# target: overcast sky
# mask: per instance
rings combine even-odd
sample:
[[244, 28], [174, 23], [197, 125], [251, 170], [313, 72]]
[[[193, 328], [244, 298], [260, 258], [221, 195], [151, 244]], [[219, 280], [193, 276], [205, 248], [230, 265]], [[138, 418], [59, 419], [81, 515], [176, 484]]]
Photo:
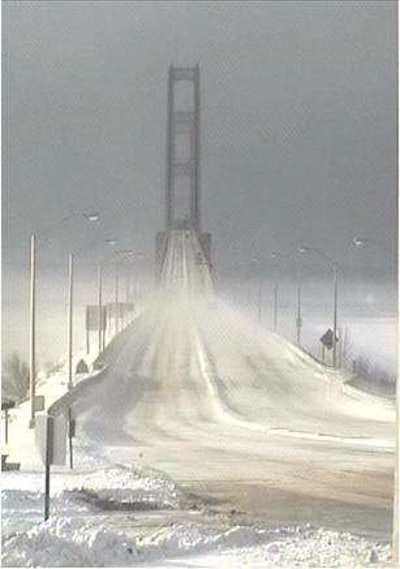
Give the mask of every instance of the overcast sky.
[[[95, 231], [95, 238], [119, 237], [123, 246], [153, 253], [156, 231], [163, 229], [164, 217], [167, 74], [169, 64], [191, 66], [199, 62], [201, 75], [201, 169], [203, 229], [211, 231], [216, 266], [234, 265], [254, 255], [268, 255], [275, 250], [288, 251], [301, 242], [320, 246], [341, 261], [354, 234], [382, 240], [394, 249], [397, 218], [397, 107], [396, 1], [204, 1], [26, 1], [3, 2], [3, 243], [5, 267], [25, 268], [31, 231], [39, 232], [63, 219], [70, 211], [103, 210], [102, 226]], [[77, 217], [59, 228], [43, 262], [65, 264], [65, 254], [94, 239]], [[383, 258], [366, 252], [356, 262], [388, 264]]]

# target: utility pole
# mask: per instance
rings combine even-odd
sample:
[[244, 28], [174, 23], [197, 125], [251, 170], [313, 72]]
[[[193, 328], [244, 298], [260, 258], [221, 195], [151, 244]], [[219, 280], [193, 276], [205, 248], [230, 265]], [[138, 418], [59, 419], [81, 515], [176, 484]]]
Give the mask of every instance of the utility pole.
[[301, 344], [301, 338], [302, 318], [301, 316], [302, 312], [301, 308], [302, 284], [302, 274], [300, 262], [298, 259], [296, 263], [297, 287], [297, 310], [296, 327], [297, 345], [300, 346]]
[[131, 298], [130, 283], [130, 267], [128, 267], [126, 274], [126, 305], [127, 309], [125, 313], [128, 321], [128, 325], [130, 323], [130, 319], [132, 315], [131, 311], [128, 311]]
[[73, 256], [71, 253], [68, 260], [68, 389], [71, 390], [72, 388], [72, 381], [73, 371], [72, 367], [73, 349]]
[[258, 320], [261, 325], [262, 317], [262, 306], [263, 302], [262, 295], [262, 286], [261, 275], [258, 284]]
[[68, 283], [68, 431], [69, 453], [69, 461], [70, 469], [73, 469], [73, 425], [71, 405], [70, 399], [73, 386], [73, 255], [70, 253], [68, 263], [68, 276], [69, 274]]
[[30, 383], [30, 398], [31, 414], [29, 426], [30, 428], [34, 428], [35, 414], [34, 404], [35, 394], [35, 369], [36, 365], [35, 356], [35, 345], [36, 337], [35, 339], [36, 327], [36, 234], [31, 235], [30, 258], [30, 346], [29, 363], [30, 377], [29, 375]]
[[119, 330], [119, 315], [118, 311], [119, 299], [119, 264], [117, 259], [115, 269], [115, 334], [116, 336]]
[[333, 345], [333, 353], [332, 362], [333, 368], [336, 368], [337, 362], [337, 328], [338, 306], [338, 275], [341, 265], [333, 260], [326, 252], [318, 248], [304, 245], [299, 247], [299, 253], [312, 252], [316, 253], [323, 258], [328, 267], [333, 270], [333, 289], [334, 293], [333, 304]]
[[299, 279], [297, 287], [297, 316], [296, 323], [297, 341], [297, 345], [299, 345], [300, 347], [301, 341], [301, 329], [302, 325], [301, 310], [301, 284]]
[[336, 368], [337, 364], [337, 318], [338, 284], [338, 266], [335, 262], [334, 267], [334, 303], [333, 326], [333, 367]]
[[278, 331], [277, 330], [278, 310], [278, 284], [277, 280], [275, 280], [274, 291], [274, 332]]
[[104, 346], [104, 336], [102, 339], [102, 315], [103, 311], [102, 302], [102, 265], [103, 264], [99, 263], [98, 270], [98, 354], [100, 355]]
[[395, 453], [396, 459], [394, 481], [394, 493], [393, 516], [392, 545], [392, 559], [393, 563], [398, 564], [400, 561], [400, 489], [400, 415], [400, 385], [398, 380], [396, 383], [396, 420], [395, 424], [397, 425], [396, 434], [396, 451]]
[[106, 335], [108, 330], [109, 322], [109, 312], [107, 306], [107, 305], [103, 308], [105, 318], [104, 319], [104, 326], [102, 336], [102, 351], [106, 350], [105, 349], [106, 343]]

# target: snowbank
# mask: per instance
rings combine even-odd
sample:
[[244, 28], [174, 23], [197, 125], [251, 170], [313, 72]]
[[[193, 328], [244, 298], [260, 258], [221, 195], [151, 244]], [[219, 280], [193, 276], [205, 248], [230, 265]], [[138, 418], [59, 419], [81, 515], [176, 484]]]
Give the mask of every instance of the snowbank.
[[[53, 474], [51, 484], [51, 515], [64, 517], [89, 515], [102, 510], [130, 511], [186, 509], [194, 506], [194, 502], [167, 477], [150, 469], [122, 466], [102, 466], [94, 470], [81, 473], [74, 471]], [[2, 477], [2, 510], [3, 536], [9, 536], [11, 532], [31, 529], [33, 525], [39, 523], [43, 517], [43, 473], [9, 473]], [[196, 501], [196, 507], [200, 506]]]
[[92, 502], [99, 501], [103, 503], [110, 502], [121, 504], [143, 504], [150, 508], [163, 509], [187, 507], [188, 501], [185, 495], [172, 480], [155, 471], [149, 469], [121, 466], [114, 466], [107, 468], [103, 468], [90, 473], [67, 478], [65, 482], [64, 489], [82, 496]]
[[355, 536], [328, 531], [293, 528], [272, 531], [240, 526], [222, 530], [205, 525], [195, 524], [174, 524], [146, 536], [130, 537], [122, 532], [111, 531], [102, 526], [93, 527], [85, 523], [66, 518], [59, 518], [43, 523], [28, 531], [19, 534], [5, 541], [3, 548], [3, 566], [50, 566], [54, 567], [69, 566], [133, 566], [165, 559], [172, 560], [181, 556], [196, 555], [190, 562], [190, 566], [211, 561], [211, 557], [198, 554], [217, 553], [218, 566], [242, 567], [247, 565], [254, 566], [262, 562], [263, 566], [296, 567], [352, 567], [385, 562], [390, 554], [388, 545], [376, 544]]

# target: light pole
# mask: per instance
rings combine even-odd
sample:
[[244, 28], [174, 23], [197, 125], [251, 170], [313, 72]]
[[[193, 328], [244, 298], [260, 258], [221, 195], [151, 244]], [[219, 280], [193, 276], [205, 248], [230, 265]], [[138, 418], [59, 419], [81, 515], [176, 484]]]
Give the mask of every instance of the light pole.
[[300, 253], [304, 253], [309, 252], [318, 254], [325, 262], [328, 266], [333, 272], [333, 336], [332, 340], [333, 352], [333, 367], [336, 368], [337, 366], [337, 326], [338, 304], [338, 274], [340, 265], [336, 262], [324, 251], [318, 248], [304, 245], [301, 245], [298, 249]]
[[31, 237], [30, 256], [30, 319], [29, 348], [29, 369], [30, 391], [30, 420], [29, 427], [33, 429], [35, 414], [34, 404], [35, 396], [35, 379], [36, 363], [35, 359], [36, 353], [35, 345], [36, 337], [36, 262], [36, 236], [34, 233]]
[[[274, 313], [273, 311], [274, 316], [273, 320], [274, 324], [274, 332], [278, 331], [277, 330], [278, 318], [278, 286], [277, 267], [277, 263], [275, 263], [274, 266], [274, 294], [273, 292], [274, 300]], [[270, 258], [276, 261], [278, 257], [278, 253], [274, 252], [270, 255]]]
[[115, 266], [115, 336], [118, 334], [119, 330], [119, 259], [116, 259]]
[[68, 341], [68, 430], [69, 452], [69, 461], [70, 469], [73, 469], [73, 426], [71, 406], [70, 397], [71, 399], [71, 393], [73, 386], [73, 368], [72, 370], [73, 362], [73, 265], [74, 257], [70, 253], [68, 263]]
[[[300, 345], [301, 339], [301, 329], [302, 325], [301, 310], [301, 277], [300, 264], [298, 259], [295, 259], [296, 265], [297, 291], [297, 305], [296, 328], [296, 334], [297, 344]], [[278, 308], [278, 286], [277, 279], [275, 279], [274, 296], [274, 327], [275, 331], [277, 330]], [[283, 259], [287, 259], [293, 262], [293, 256], [286, 253], [274, 252], [269, 256], [273, 259], [278, 260], [279, 258]]]
[[[70, 469], [73, 469], [73, 438], [75, 435], [74, 431], [75, 429], [71, 406], [71, 394], [73, 387], [73, 314], [74, 292], [74, 255], [69, 253], [68, 262], [68, 351], [67, 362], [68, 384], [68, 432], [69, 454], [69, 463]], [[90, 219], [90, 221], [97, 220], [98, 216], [93, 214]]]
[[297, 345], [301, 346], [301, 334], [302, 322], [301, 307], [302, 293], [301, 272], [300, 265], [298, 262], [297, 267], [297, 308], [296, 329], [297, 341]]
[[[97, 283], [98, 289], [97, 293], [98, 303], [98, 357], [105, 348], [105, 341], [106, 329], [104, 325], [103, 318], [103, 272], [106, 261], [104, 260], [98, 263], [97, 274]], [[104, 244], [108, 246], [113, 247], [118, 243], [118, 240], [114, 238], [105, 241]], [[115, 254], [115, 251], [112, 253]]]
[[[140, 259], [142, 259], [146, 256], [145, 253], [128, 249], [126, 250], [117, 250], [115, 254], [116, 254], [118, 258], [116, 268], [116, 300], [118, 302], [119, 294], [119, 270], [122, 266], [124, 261], [134, 261]], [[126, 297], [125, 295], [127, 305], [129, 303], [130, 293], [130, 272], [125, 270], [126, 284], [125, 282]], [[119, 329], [121, 326], [122, 330], [125, 326], [125, 313], [118, 310], [118, 317], [121, 319]], [[117, 302], [117, 307], [119, 307], [119, 303]]]
[[[68, 423], [69, 458], [70, 469], [73, 469], [73, 449], [74, 425], [72, 414], [70, 399], [73, 386], [73, 302], [74, 280], [74, 255], [70, 253], [68, 263], [68, 361]], [[104, 347], [104, 342], [102, 298], [102, 272], [103, 268], [101, 262], [98, 267], [98, 328], [99, 334], [98, 338], [99, 348], [99, 355]], [[113, 245], [118, 241], [115, 240], [109, 240], [105, 243]]]
[[[262, 317], [262, 308], [263, 300], [262, 289], [261, 272], [258, 281], [257, 298], [257, 302], [258, 322], [261, 323]], [[260, 263], [260, 259], [257, 257], [253, 257], [250, 261], [250, 267], [256, 265]], [[250, 304], [251, 302], [251, 295], [250, 297]], [[251, 291], [251, 287], [250, 287], [250, 293]]]
[[[399, 379], [400, 373], [400, 367], [398, 363], [398, 376], [396, 382], [396, 419], [395, 424], [397, 425], [396, 432], [396, 450], [395, 454], [397, 463], [395, 468], [394, 483], [393, 525], [392, 538], [392, 556], [394, 564], [400, 562], [400, 525], [399, 521], [400, 517], [400, 435], [400, 383]], [[375, 245], [389, 255], [392, 261], [397, 262], [397, 255], [381, 241], [366, 237], [354, 237], [353, 242], [354, 246], [359, 249], [367, 245]], [[400, 304], [398, 311], [400, 313]]]
[[[114, 307], [114, 324], [115, 336], [120, 330], [121, 319], [120, 308], [120, 263], [125, 259], [131, 259], [143, 257], [145, 253], [137, 252], [133, 250], [117, 250], [112, 252], [111, 258], [105, 259], [98, 264], [98, 302], [99, 334], [98, 338], [99, 348], [99, 356], [105, 347], [105, 329], [102, 333], [103, 324], [102, 320], [103, 302], [103, 274], [104, 266], [109, 263], [115, 262]], [[110, 246], [114, 246], [118, 243], [118, 239], [109, 239], [105, 243]], [[129, 289], [129, 285], [128, 276], [126, 286], [127, 294]]]
[[36, 279], [37, 247], [38, 237], [42, 238], [46, 235], [48, 239], [43, 242], [42, 246], [48, 242], [55, 229], [58, 229], [71, 219], [78, 216], [83, 216], [89, 222], [94, 222], [98, 221], [100, 217], [100, 213], [83, 213], [75, 211], [60, 220], [57, 224], [50, 227], [40, 232], [39, 234], [35, 233], [31, 235], [30, 242], [30, 306], [29, 311], [30, 315], [29, 334], [29, 355], [30, 415], [29, 428], [33, 428], [35, 423], [35, 403], [36, 381]]
[[102, 294], [102, 290], [103, 268], [101, 263], [99, 263], [98, 268], [98, 355], [100, 355], [104, 345], [104, 338], [105, 330], [103, 331], [103, 317]]
[[278, 281], [276, 276], [275, 275], [274, 290], [274, 332], [278, 331], [277, 330], [278, 316]]

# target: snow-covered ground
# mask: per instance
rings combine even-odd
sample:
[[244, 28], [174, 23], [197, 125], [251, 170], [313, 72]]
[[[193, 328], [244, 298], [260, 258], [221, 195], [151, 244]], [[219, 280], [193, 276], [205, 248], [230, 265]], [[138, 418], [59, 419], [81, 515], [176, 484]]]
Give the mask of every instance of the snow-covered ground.
[[[360, 278], [356, 281], [344, 279], [340, 281], [338, 304], [338, 321], [339, 335], [346, 338], [349, 359], [366, 358], [373, 364], [392, 375], [397, 374], [397, 284], [395, 280], [387, 282]], [[332, 283], [329, 274], [326, 278], [306, 278], [302, 284], [301, 311], [302, 320], [301, 345], [316, 356], [321, 358], [321, 347], [319, 339], [328, 327], [332, 327]], [[253, 321], [259, 321], [259, 303], [261, 302], [261, 322], [264, 327], [274, 329], [274, 282], [269, 274], [262, 276], [228, 282], [222, 282], [220, 286], [228, 302], [246, 312]], [[278, 332], [291, 341], [296, 342], [297, 295], [297, 285], [295, 280], [282, 276], [278, 281]]]
[[16, 535], [5, 542], [3, 556], [3, 566], [76, 566], [125, 567], [129, 566], [174, 567], [229, 567], [233, 568], [252, 567], [357, 567], [388, 562], [389, 547], [344, 533], [298, 528], [285, 528], [274, 531], [238, 526], [223, 530], [196, 523], [175, 524], [160, 529], [150, 534], [133, 538], [121, 531], [110, 530], [100, 524], [95, 526], [72, 518], [58, 518], [40, 525], [27, 532]]
[[[85, 375], [70, 400], [77, 427], [73, 472], [62, 466], [52, 466], [50, 521], [42, 523], [43, 468], [33, 442], [33, 431], [28, 429], [29, 406], [26, 402], [14, 411], [10, 431], [10, 459], [21, 462], [21, 471], [2, 473], [3, 523], [3, 566], [135, 566], [170, 567], [355, 566], [384, 563], [389, 554], [394, 458], [394, 404], [346, 386], [340, 373], [324, 368], [288, 342], [256, 324], [214, 297], [212, 283], [194, 235], [178, 234], [171, 236], [164, 269], [163, 291], [119, 338], [110, 345], [103, 357], [106, 367], [99, 382]], [[65, 372], [38, 384], [38, 393], [45, 393], [47, 407], [60, 398], [66, 390]]]
[[384, 563], [389, 559], [390, 551], [389, 544], [345, 533], [313, 528], [307, 525], [266, 528], [256, 524], [246, 525], [234, 523], [213, 515], [205, 505], [188, 496], [169, 479], [154, 471], [136, 469], [131, 467], [98, 465], [98, 467], [74, 472], [58, 472], [52, 476], [51, 507], [51, 518], [46, 522], [41, 521], [43, 509], [43, 474], [39, 472], [3, 473], [2, 485], [3, 566], [41, 566], [48, 567], [71, 566], [96, 566], [207, 567], [349, 567]]

